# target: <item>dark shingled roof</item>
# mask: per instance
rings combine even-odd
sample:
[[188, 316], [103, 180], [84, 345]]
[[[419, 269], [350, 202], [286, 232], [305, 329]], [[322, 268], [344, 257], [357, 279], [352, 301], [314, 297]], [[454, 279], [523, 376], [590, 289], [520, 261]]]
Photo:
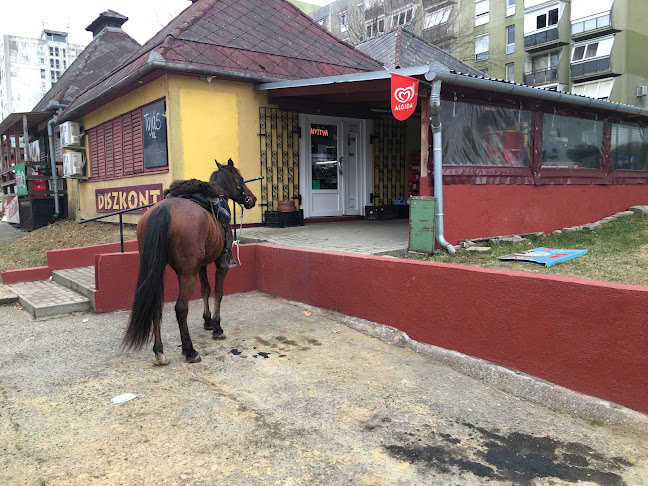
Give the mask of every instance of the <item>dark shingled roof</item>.
[[[110, 72], [125, 60], [140, 47], [140, 44], [119, 28], [109, 27], [102, 30], [81, 53], [73, 63], [67, 68], [59, 79], [32, 110], [37, 111], [43, 111], [51, 100], [68, 105], [80, 94]], [[117, 15], [114, 11], [108, 11]]]
[[457, 59], [445, 51], [406, 30], [399, 28], [357, 44], [356, 48], [361, 50], [376, 59], [382, 61], [387, 69], [403, 68], [434, 64], [445, 71], [454, 71], [477, 76], [484, 76], [482, 72]]
[[284, 0], [199, 0], [190, 5], [119, 67], [76, 99], [62, 115], [61, 120], [81, 116], [103, 98], [126, 91], [132, 83], [155, 70], [186, 72], [254, 82], [310, 78], [382, 70], [384, 65], [346, 43], [336, 38], [292, 4]]

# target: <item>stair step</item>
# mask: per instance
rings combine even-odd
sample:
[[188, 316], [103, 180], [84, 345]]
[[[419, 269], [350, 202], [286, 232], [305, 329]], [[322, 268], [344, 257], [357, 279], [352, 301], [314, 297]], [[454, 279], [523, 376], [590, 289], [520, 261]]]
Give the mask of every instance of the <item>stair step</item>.
[[50, 316], [73, 313], [74, 312], [84, 312], [92, 309], [92, 301], [87, 297], [52, 280], [38, 281], [24, 282], [8, 285], [11, 291], [18, 295], [18, 300], [21, 305], [36, 318]]
[[83, 267], [59, 270], [52, 271], [52, 279], [56, 282], [85, 296], [91, 301], [94, 309], [94, 296], [96, 291], [95, 282], [95, 271], [94, 266], [86, 266], [88, 267]]

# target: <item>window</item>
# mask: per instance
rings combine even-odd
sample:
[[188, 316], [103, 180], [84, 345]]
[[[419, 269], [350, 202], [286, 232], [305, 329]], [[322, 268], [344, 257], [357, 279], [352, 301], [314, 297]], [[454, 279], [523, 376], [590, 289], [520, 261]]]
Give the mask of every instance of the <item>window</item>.
[[611, 169], [616, 170], [648, 170], [648, 128], [618, 124], [614, 123], [612, 127], [610, 162]]
[[508, 81], [515, 82], [515, 64], [513, 63], [507, 63], [505, 66], [505, 80]]
[[146, 172], [144, 165], [143, 129], [142, 121], [143, 117], [142, 108], [139, 108], [88, 130], [88, 135], [91, 175], [92, 180], [103, 180]]
[[548, 11], [549, 12], [544, 12], [536, 17], [536, 28], [541, 29], [553, 26], [558, 24], [558, 8], [555, 8]]
[[572, 94], [580, 95], [598, 99], [609, 99], [614, 83], [614, 78], [609, 78], [607, 79], [599, 80], [592, 82], [574, 84], [572, 88]]
[[45, 79], [46, 75], [46, 73], [45, 69], [42, 69], [40, 70], [41, 74], [41, 78], [44, 79]]
[[515, 0], [507, 0], [506, 7], [506, 15], [507, 17], [515, 14], [515, 10], [516, 4]]
[[55, 66], [54, 63], [54, 59], [50, 59], [50, 67], [52, 70]]
[[40, 63], [43, 64], [45, 64], [45, 60], [42, 56], [40, 59]]
[[57, 59], [56, 58], [55, 65], [56, 69], [60, 69], [60, 61]]
[[463, 165], [525, 167], [529, 165], [530, 156], [529, 143], [531, 132], [531, 111], [465, 103], [459, 101], [455, 103], [441, 103], [441, 116], [444, 121], [443, 150], [443, 165]]
[[603, 121], [591, 120], [549, 114], [545, 114], [543, 124], [542, 157], [542, 166], [552, 168], [565, 168], [578, 169], [585, 168], [601, 169], [602, 155]]
[[557, 68], [559, 63], [560, 52], [559, 50], [545, 54], [534, 56], [531, 61], [532, 67], [533, 72], [544, 71], [544, 70], [555, 69]]
[[54, 55], [54, 49], [51, 45], [49, 48], [49, 55], [52, 56]]
[[397, 28], [395, 27], [406, 25], [412, 22], [413, 17], [416, 6], [410, 5], [403, 9], [395, 12], [392, 16], [392, 28]]
[[340, 14], [340, 31], [345, 33], [348, 29], [348, 25], [349, 21], [348, 13], [349, 12], [345, 11]]
[[382, 18], [366, 24], [366, 35], [368, 39], [384, 32], [385, 20]]
[[606, 38], [591, 40], [587, 43], [575, 44], [573, 50], [571, 62], [573, 63], [590, 59], [610, 56], [614, 41], [614, 35]]
[[437, 26], [442, 25], [447, 23], [452, 10], [452, 6], [448, 6], [443, 8], [426, 13], [424, 20], [424, 30]]
[[506, 54], [510, 54], [515, 52], [515, 25], [511, 25], [506, 27]]
[[63, 60], [63, 69], [67, 69], [67, 65], [65, 60]]
[[489, 34], [484, 34], [475, 37], [475, 61], [483, 61], [489, 59]]
[[55, 55], [54, 53], [54, 55], [58, 57], [59, 55], [59, 49], [57, 46], [54, 50]]
[[489, 22], [489, 0], [476, 0], [475, 5], [475, 24], [476, 26], [485, 24]]
[[64, 58], [66, 55], [66, 50], [64, 49], [62, 49], [62, 54]]
[[572, 34], [578, 34], [586, 32], [591, 30], [600, 29], [605, 27], [609, 27], [611, 24], [610, 12], [606, 12], [602, 14], [597, 14], [594, 16], [574, 22], [572, 22]]

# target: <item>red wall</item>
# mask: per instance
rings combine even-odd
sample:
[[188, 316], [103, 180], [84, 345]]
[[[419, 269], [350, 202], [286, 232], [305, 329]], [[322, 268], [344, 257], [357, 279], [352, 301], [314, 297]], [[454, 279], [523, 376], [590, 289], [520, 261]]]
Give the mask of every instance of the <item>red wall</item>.
[[580, 392], [618, 403], [648, 414], [648, 316], [648, 287], [613, 284], [580, 279], [538, 275], [343, 253], [299, 249], [263, 244], [257, 250], [258, 289], [262, 292], [332, 310], [400, 329], [416, 340], [453, 350], [523, 372]]
[[[95, 272], [95, 283], [97, 290], [95, 294], [95, 310], [99, 313], [131, 308], [136, 284], [139, 265], [139, 256], [137, 251], [122, 253], [96, 254]], [[241, 265], [228, 271], [224, 286], [224, 295], [256, 290], [257, 286], [256, 263], [256, 245], [242, 245], [240, 251]], [[167, 265], [164, 287], [165, 293], [164, 302], [176, 302], [178, 295], [178, 280], [174, 272]], [[207, 268], [208, 276], [213, 293], [214, 283], [215, 266], [211, 263]], [[200, 299], [200, 285], [198, 280], [192, 299]], [[213, 311], [213, 301], [210, 299], [210, 307]]]
[[567, 227], [593, 222], [618, 212], [627, 210], [631, 206], [648, 204], [648, 185], [547, 185], [543, 186], [525, 185], [490, 185], [443, 185], [444, 211], [444, 230], [446, 239], [455, 245], [459, 239], [465, 239], [536, 232], [548, 232]]

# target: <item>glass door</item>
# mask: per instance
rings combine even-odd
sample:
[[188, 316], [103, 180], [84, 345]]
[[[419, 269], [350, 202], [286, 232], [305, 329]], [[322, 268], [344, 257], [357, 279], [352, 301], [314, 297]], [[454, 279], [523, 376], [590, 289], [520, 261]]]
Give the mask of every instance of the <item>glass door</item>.
[[333, 216], [342, 215], [343, 209], [341, 202], [342, 186], [342, 173], [340, 163], [338, 140], [339, 126], [335, 123], [324, 123], [310, 122], [309, 127], [310, 140], [311, 182], [311, 216]]

